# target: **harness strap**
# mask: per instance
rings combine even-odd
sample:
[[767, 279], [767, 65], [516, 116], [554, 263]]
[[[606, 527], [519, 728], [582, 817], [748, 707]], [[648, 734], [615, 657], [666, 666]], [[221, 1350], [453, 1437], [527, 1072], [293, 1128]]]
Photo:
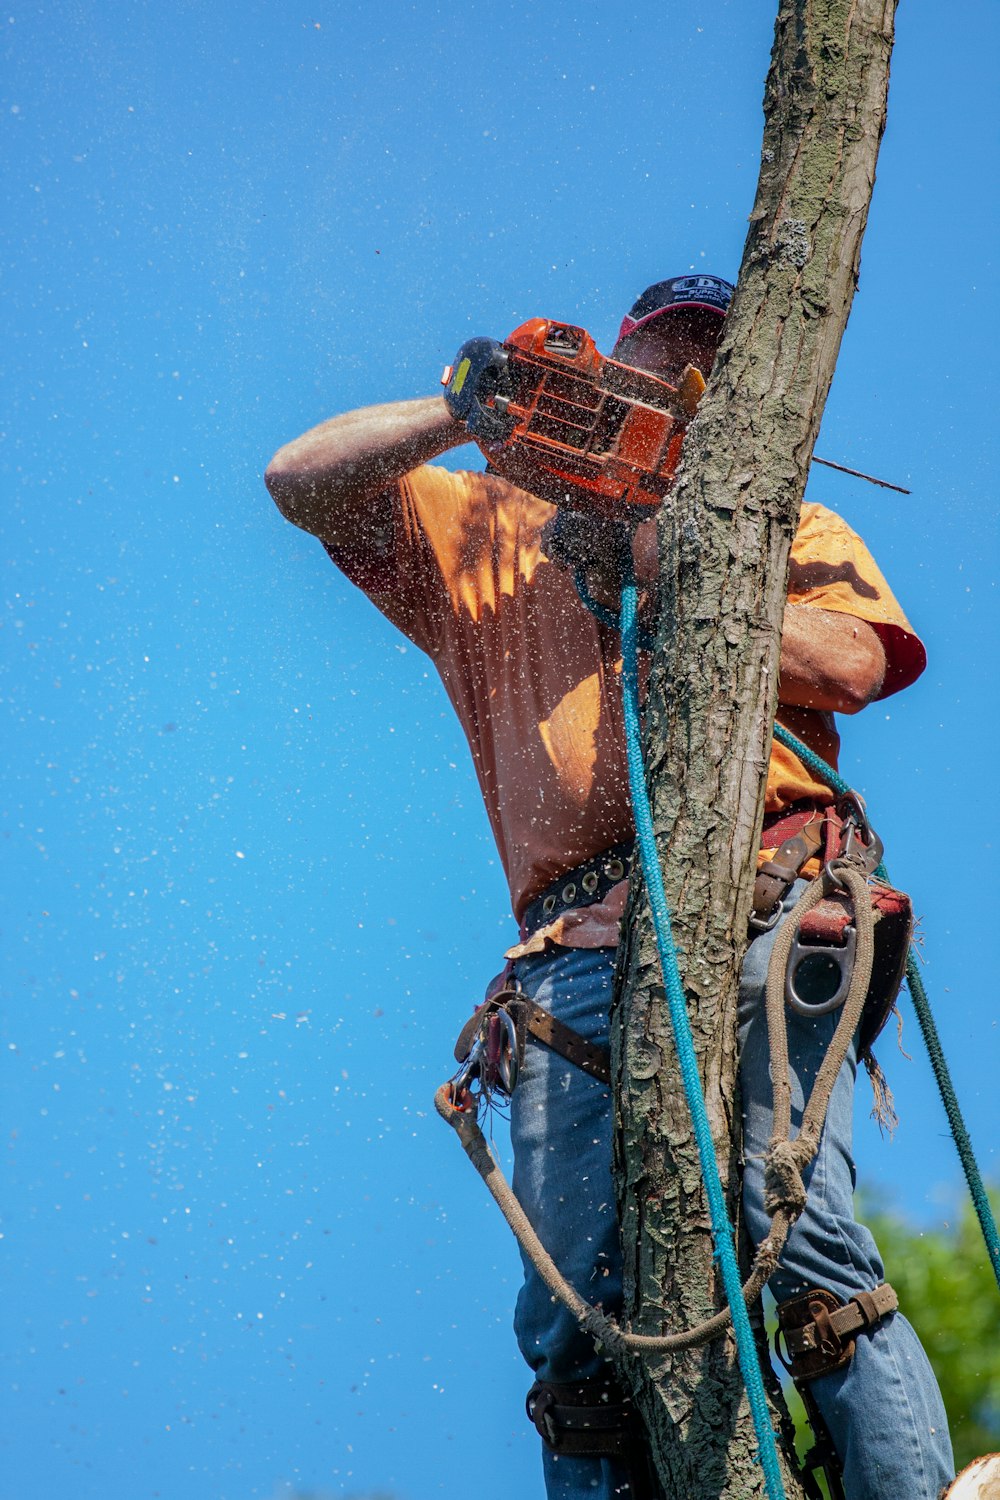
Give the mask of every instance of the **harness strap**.
[[606, 1086], [611, 1086], [610, 1049], [589, 1042], [574, 1030], [551, 1015], [530, 998], [515, 989], [504, 989], [489, 998], [465, 1024], [455, 1044], [456, 1061], [464, 1062], [489, 1019], [503, 1009], [514, 1021], [519, 1044], [522, 1051], [526, 1035], [530, 1035]]
[[626, 1467], [628, 1486], [617, 1492], [623, 1500], [664, 1500], [652, 1463], [647, 1432], [632, 1402], [622, 1391], [612, 1373], [608, 1372], [574, 1384], [535, 1383], [527, 1395], [526, 1412], [545, 1444], [556, 1454], [616, 1459]]
[[787, 1358], [778, 1350], [779, 1356], [796, 1382], [813, 1380], [841, 1368], [851, 1360], [855, 1352], [856, 1334], [872, 1330], [888, 1316], [898, 1310], [898, 1296], [889, 1283], [882, 1283], [871, 1292], [864, 1291], [856, 1294], [844, 1305], [833, 1292], [819, 1288], [778, 1306], [779, 1330], [784, 1342]]
[[526, 996], [519, 995], [513, 1003], [513, 1008], [524, 1008], [527, 1013], [527, 1030], [536, 1039], [588, 1074], [607, 1086], [611, 1083], [610, 1050], [587, 1041], [574, 1030], [555, 1018]]
[[598, 1457], [624, 1456], [637, 1433], [637, 1419], [631, 1405], [609, 1374], [573, 1384], [553, 1384], [538, 1381], [531, 1387], [526, 1400], [527, 1415], [546, 1444], [555, 1452]]
[[795, 821], [802, 817], [801, 825], [785, 837], [768, 862], [758, 870], [753, 890], [750, 925], [753, 930], [765, 931], [774, 926], [780, 917], [784, 897], [808, 861], [817, 854], [824, 839], [824, 814], [818, 809], [796, 816]]

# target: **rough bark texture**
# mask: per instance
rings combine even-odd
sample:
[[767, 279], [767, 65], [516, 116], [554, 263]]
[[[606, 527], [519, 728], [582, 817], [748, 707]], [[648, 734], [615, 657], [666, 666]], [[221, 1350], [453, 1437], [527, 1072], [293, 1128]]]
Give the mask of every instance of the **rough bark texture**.
[[[739, 1197], [735, 1021], [738, 968], [743, 954], [776, 692], [788, 554], [815, 439], [853, 295], [885, 112], [895, 0], [782, 0], [765, 94], [765, 129], [758, 191], [726, 337], [702, 410], [686, 441], [683, 469], [661, 520], [661, 620], [646, 714], [646, 761], [657, 835], [713, 1133], [734, 1215]], [[614, 1044], [618, 1094], [618, 1161], [628, 1314], [635, 1330], [649, 1334], [691, 1326], [722, 1305], [698, 1160], [683, 1096], [644, 892], [634, 891], [621, 958]], [[629, 1377], [650, 1428], [666, 1493], [681, 1500], [762, 1495], [753, 1434], [730, 1339], [673, 1359], [631, 1363]], [[788, 1500], [803, 1492], [790, 1471]]]

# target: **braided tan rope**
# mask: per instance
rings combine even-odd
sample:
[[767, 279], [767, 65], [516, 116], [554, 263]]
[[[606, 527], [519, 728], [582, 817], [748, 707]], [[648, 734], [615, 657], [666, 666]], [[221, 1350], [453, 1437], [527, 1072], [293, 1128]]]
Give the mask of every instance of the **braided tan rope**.
[[[833, 861], [803, 893], [777, 937], [768, 966], [766, 1010], [774, 1101], [772, 1134], [765, 1163], [765, 1206], [771, 1220], [771, 1229], [758, 1248], [742, 1293], [748, 1306], [756, 1301], [776, 1267], [791, 1226], [804, 1209], [807, 1193], [801, 1177], [816, 1153], [832, 1090], [858, 1024], [869, 985], [874, 948], [874, 920], [867, 883], [857, 870], [845, 861]], [[857, 934], [855, 967], [841, 1015], [806, 1105], [799, 1134], [791, 1141], [791, 1093], [784, 999], [784, 975], [793, 939], [803, 916], [833, 890], [846, 887], [853, 901]], [[728, 1306], [690, 1330], [661, 1336], [639, 1335], [623, 1329], [616, 1320], [582, 1298], [563, 1276], [542, 1243], [487, 1144], [473, 1108], [464, 1108], [455, 1102], [451, 1083], [444, 1083], [435, 1094], [436, 1111], [455, 1130], [466, 1153], [492, 1195], [524, 1253], [550, 1291], [568, 1308], [583, 1329], [611, 1354], [627, 1352], [657, 1354], [700, 1347], [723, 1333], [732, 1321]]]
[[[860, 1020], [870, 981], [874, 952], [874, 921], [868, 884], [854, 866], [840, 859], [825, 866], [820, 876], [803, 892], [775, 941], [769, 964], [766, 991], [766, 1008], [773, 1094], [772, 1134], [765, 1163], [765, 1207], [769, 1213], [781, 1207], [794, 1221], [805, 1207], [806, 1191], [801, 1176], [817, 1152], [832, 1091]], [[799, 1134], [791, 1141], [791, 1093], [784, 995], [786, 966], [794, 938], [803, 917], [836, 888], [846, 887], [853, 901], [856, 930], [856, 955], [850, 986], [836, 1027], [803, 1112]]]

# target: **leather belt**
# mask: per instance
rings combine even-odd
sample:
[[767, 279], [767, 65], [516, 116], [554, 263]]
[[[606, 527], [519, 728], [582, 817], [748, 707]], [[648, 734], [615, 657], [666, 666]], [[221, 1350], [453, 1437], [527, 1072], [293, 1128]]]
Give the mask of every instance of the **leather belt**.
[[522, 942], [568, 911], [596, 904], [603, 900], [615, 886], [628, 877], [634, 861], [634, 839], [611, 847], [562, 875], [528, 904], [521, 920], [520, 929]]

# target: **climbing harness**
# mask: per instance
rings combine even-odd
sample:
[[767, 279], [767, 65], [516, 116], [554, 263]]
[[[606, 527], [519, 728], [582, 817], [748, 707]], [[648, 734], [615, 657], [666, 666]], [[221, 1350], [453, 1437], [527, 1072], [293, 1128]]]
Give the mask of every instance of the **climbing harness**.
[[[905, 976], [924, 1042], [984, 1239], [991, 1268], [1000, 1288], [1000, 1236], [954, 1087], [922, 977], [920, 959], [911, 945], [906, 958]], [[774, 725], [774, 738], [792, 752], [836, 793], [842, 794], [850, 790], [848, 783], [810, 748], [779, 724]], [[889, 875], [883, 860], [874, 873], [876, 878], [888, 883]]]
[[770, 847], [777, 838], [781, 841], [764, 864], [758, 868], [751, 899], [751, 911], [748, 923], [752, 934], [770, 931], [782, 916], [784, 897], [809, 862], [816, 857], [823, 846], [826, 832], [824, 814], [811, 803], [806, 809], [789, 811], [781, 817], [765, 817], [763, 835]]

